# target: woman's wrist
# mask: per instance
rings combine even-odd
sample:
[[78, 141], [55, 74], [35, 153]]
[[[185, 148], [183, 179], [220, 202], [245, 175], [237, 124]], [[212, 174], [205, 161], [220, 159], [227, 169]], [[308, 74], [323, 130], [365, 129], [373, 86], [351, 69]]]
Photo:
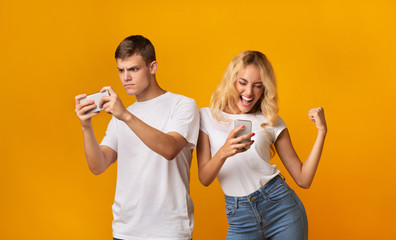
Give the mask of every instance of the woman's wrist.
[[223, 162], [225, 162], [225, 161], [228, 157], [225, 152], [224, 152], [222, 148], [216, 153], [218, 159]]
[[324, 138], [327, 134], [327, 128], [325, 127], [326, 128], [318, 129], [318, 136], [323, 136]]

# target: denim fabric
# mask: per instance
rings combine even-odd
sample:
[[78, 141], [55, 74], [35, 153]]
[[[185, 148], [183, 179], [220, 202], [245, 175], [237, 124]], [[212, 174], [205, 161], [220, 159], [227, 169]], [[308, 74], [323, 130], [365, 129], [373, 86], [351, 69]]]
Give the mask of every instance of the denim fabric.
[[256, 240], [260, 239], [283, 240], [304, 240], [308, 239], [308, 224], [305, 209], [301, 201], [295, 193], [279, 175], [264, 186], [255, 192], [247, 196], [241, 197], [235, 197], [225, 196], [226, 208], [226, 214], [228, 219], [229, 227], [226, 240]]
[[113, 238], [113, 240], [121, 240], [123, 239]]

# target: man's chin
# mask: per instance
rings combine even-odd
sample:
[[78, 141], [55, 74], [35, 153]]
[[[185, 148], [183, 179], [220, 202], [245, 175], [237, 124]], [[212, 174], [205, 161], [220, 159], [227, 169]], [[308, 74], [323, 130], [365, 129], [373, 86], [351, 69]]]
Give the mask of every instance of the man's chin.
[[130, 89], [125, 89], [127, 95], [132, 96], [136, 95], [137, 93], [137, 92]]

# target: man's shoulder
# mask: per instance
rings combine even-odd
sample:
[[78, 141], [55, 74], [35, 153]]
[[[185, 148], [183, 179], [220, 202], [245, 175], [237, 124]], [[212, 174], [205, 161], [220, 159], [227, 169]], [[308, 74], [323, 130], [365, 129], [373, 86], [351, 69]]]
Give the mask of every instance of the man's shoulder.
[[169, 98], [175, 99], [181, 101], [187, 101], [194, 102], [196, 101], [192, 98], [179, 94], [171, 92], [168, 92], [169, 96]]
[[196, 107], [197, 107], [196, 103], [194, 99], [183, 95], [170, 92], [168, 92], [168, 101], [173, 102], [177, 105], [181, 104], [185, 104], [190, 105]]

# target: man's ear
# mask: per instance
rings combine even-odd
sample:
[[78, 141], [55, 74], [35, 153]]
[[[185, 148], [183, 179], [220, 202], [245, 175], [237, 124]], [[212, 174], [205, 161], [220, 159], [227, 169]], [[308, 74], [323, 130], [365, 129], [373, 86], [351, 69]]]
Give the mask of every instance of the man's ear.
[[155, 74], [158, 68], [158, 62], [156, 61], [154, 61], [150, 63], [150, 72], [151, 74]]

